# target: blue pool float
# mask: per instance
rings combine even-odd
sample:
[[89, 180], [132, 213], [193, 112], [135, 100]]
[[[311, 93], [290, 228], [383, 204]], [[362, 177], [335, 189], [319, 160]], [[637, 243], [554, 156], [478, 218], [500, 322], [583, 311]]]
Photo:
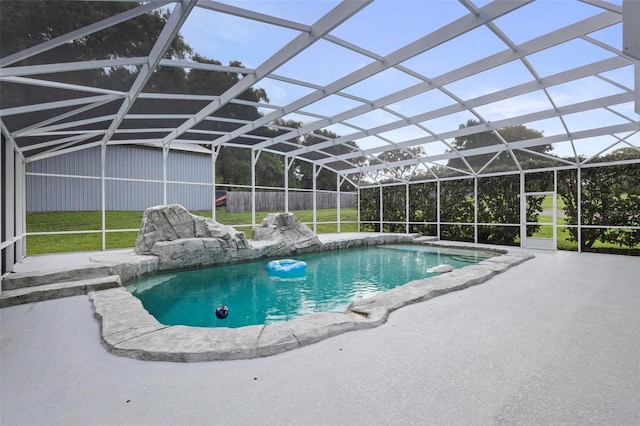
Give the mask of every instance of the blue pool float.
[[306, 274], [306, 268], [307, 266], [305, 262], [293, 259], [282, 259], [272, 261], [267, 264], [267, 269], [269, 273], [275, 275], [284, 277], [291, 276], [298, 276]]

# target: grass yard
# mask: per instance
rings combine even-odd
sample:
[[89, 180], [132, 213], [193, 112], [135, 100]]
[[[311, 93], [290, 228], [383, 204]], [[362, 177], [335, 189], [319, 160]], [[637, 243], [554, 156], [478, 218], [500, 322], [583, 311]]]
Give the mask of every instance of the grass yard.
[[[86, 211], [82, 212], [61, 212], [27, 213], [27, 233], [70, 231], [78, 233], [68, 234], [42, 235], [31, 235], [27, 237], [27, 255], [51, 253], [100, 250], [102, 246], [101, 223], [101, 213], [97, 211]], [[105, 219], [107, 231], [106, 238], [106, 249], [128, 248], [134, 246], [143, 215], [142, 211], [107, 211]], [[251, 213], [228, 213], [225, 208], [217, 208], [216, 213], [216, 220], [221, 223], [232, 226], [250, 236], [251, 226]], [[317, 211], [317, 234], [337, 232], [337, 209], [322, 209]], [[341, 208], [341, 222], [357, 222], [357, 208]], [[292, 211], [301, 222], [309, 224], [313, 221], [313, 212], [309, 210]], [[341, 232], [357, 232], [357, 223], [341, 223]], [[269, 212], [256, 212], [256, 223], [260, 224]], [[211, 217], [211, 211], [192, 211], [197, 215]], [[135, 231], [118, 231], [127, 229], [135, 229]]]
[[[548, 210], [552, 209], [553, 205], [553, 197], [549, 195], [547, 195], [543, 200], [542, 205], [543, 210]], [[562, 197], [558, 196], [557, 195], [556, 206], [559, 212], [562, 212], [565, 205], [564, 201], [563, 201]]]
[[[564, 226], [568, 224], [567, 218], [558, 217], [557, 224], [558, 224], [557, 235], [557, 247], [559, 250], [578, 251], [578, 242], [570, 240], [571, 236], [568, 228]], [[586, 250], [607, 253], [633, 255], [638, 255], [640, 252], [640, 245], [633, 247], [621, 247], [617, 244], [612, 243], [596, 241], [591, 250]], [[538, 221], [541, 225], [540, 229], [532, 237], [545, 238], [553, 238], [553, 227], [545, 223], [551, 224], [553, 220], [552, 216], [539, 215]]]

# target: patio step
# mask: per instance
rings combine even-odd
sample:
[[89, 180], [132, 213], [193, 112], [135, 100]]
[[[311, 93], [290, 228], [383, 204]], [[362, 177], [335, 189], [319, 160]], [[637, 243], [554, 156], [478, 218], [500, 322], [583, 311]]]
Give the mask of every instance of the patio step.
[[113, 275], [112, 267], [103, 265], [87, 265], [79, 267], [62, 269], [44, 272], [34, 271], [35, 272], [12, 273], [6, 276], [2, 281], [2, 291], [39, 286], [71, 281], [82, 280], [107, 277]]
[[10, 306], [47, 300], [64, 297], [86, 294], [91, 291], [102, 290], [121, 286], [121, 281], [119, 275], [110, 275], [105, 276], [69, 281], [57, 282], [50, 284], [31, 286], [7, 290], [3, 290], [0, 294], [0, 308]]

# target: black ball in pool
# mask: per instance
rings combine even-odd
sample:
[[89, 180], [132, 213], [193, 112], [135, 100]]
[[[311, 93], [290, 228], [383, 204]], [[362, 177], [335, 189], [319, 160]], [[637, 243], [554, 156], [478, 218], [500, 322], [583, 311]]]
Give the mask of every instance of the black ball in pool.
[[220, 319], [224, 319], [227, 318], [228, 314], [228, 307], [223, 305], [221, 305], [216, 308], [215, 313], [216, 317]]

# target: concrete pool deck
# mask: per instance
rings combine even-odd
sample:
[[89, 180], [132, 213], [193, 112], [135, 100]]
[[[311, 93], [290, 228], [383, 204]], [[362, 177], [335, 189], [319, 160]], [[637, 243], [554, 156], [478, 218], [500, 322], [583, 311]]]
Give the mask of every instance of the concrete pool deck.
[[114, 356], [102, 348], [88, 296], [78, 296], [0, 309], [1, 338], [0, 359], [0, 423], [4, 425], [49, 424], [232, 424], [237, 425], [306, 424], [573, 424], [632, 425], [640, 422], [640, 261], [635, 257], [536, 251], [536, 257], [481, 284], [394, 311], [385, 325], [357, 332], [344, 334], [292, 351], [258, 359], [186, 364], [142, 361]]

